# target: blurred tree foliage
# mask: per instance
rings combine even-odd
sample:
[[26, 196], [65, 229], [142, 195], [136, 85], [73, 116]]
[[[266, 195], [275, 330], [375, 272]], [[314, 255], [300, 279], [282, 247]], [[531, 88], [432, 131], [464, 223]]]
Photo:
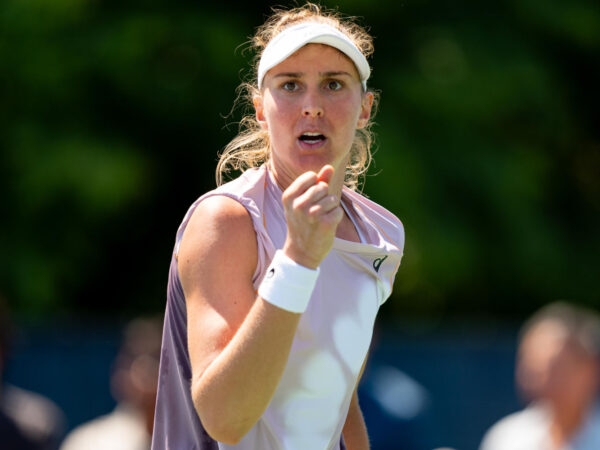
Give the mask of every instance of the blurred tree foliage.
[[[600, 130], [595, 114], [600, 98], [597, 82], [600, 71], [600, 9], [594, 1], [505, 0], [501, 2], [407, 0], [403, 2], [344, 1], [325, 3], [357, 17], [372, 30], [376, 44], [371, 85], [383, 93], [377, 118], [378, 151], [364, 192], [397, 214], [405, 224], [407, 236], [405, 254], [392, 299], [385, 307], [385, 316], [523, 315], [545, 302], [561, 297], [599, 307], [600, 199]], [[215, 155], [235, 134], [242, 110], [230, 115], [236, 87], [247, 70], [250, 56], [239, 49], [270, 9], [267, 3], [230, 2], [214, 6], [188, 1], [3, 0], [0, 4], [0, 189], [2, 193], [0, 232], [0, 289], [19, 313], [40, 317], [55, 313], [122, 314], [162, 310], [169, 262], [175, 231], [191, 201], [214, 186]]]

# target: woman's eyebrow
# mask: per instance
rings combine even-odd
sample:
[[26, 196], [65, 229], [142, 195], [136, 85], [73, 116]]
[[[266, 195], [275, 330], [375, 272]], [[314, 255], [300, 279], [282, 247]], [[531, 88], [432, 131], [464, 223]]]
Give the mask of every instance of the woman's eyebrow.
[[273, 78], [287, 77], [288, 78], [300, 78], [300, 77], [305, 74], [301, 72], [286, 72], [282, 73], [279, 73], [274, 75]]
[[328, 77], [343, 76], [347, 76], [351, 77], [352, 75], [349, 73], [345, 71], [330, 71], [328, 72], [321, 72], [320, 75], [323, 76]]

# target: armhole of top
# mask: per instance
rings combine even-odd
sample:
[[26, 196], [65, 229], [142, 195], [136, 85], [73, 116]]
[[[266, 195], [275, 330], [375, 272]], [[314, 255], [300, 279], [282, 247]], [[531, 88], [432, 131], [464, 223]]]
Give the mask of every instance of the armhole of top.
[[178, 260], [179, 252], [182, 238], [185, 231], [190, 220], [198, 205], [204, 198], [202, 198], [193, 203], [186, 213], [177, 231], [176, 236], [175, 244], [173, 254], [176, 260]]
[[364, 233], [355, 216], [355, 213], [351, 212], [349, 207], [344, 203], [346, 202], [342, 200], [340, 203], [342, 207], [352, 222], [355, 228], [359, 238], [360, 242], [364, 244], [368, 242]]

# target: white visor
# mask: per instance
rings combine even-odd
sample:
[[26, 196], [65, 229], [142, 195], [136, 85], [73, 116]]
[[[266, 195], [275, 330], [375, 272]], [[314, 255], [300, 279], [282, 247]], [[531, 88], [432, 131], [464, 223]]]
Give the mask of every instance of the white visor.
[[343, 33], [331, 26], [323, 23], [311, 22], [305, 22], [285, 29], [271, 40], [263, 52], [258, 69], [258, 87], [261, 88], [265, 74], [271, 69], [286, 59], [303, 46], [309, 43], [318, 43], [328, 45], [337, 49], [350, 58], [356, 67], [364, 90], [366, 91], [366, 82], [370, 75], [370, 67], [365, 57], [351, 40]]

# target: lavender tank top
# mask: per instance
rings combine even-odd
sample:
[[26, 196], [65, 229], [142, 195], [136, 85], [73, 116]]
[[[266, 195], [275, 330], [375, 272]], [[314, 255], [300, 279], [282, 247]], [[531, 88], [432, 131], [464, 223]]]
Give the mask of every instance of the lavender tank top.
[[403, 253], [404, 231], [401, 222], [390, 212], [359, 194], [344, 187], [342, 200], [356, 227], [362, 242], [358, 243], [335, 238], [332, 250], [322, 262], [319, 278], [307, 309], [301, 318], [284, 373], [269, 406], [257, 423], [237, 445], [232, 446], [214, 441], [205, 431], [195, 411], [191, 396], [191, 369], [187, 343], [187, 318], [185, 298], [177, 270], [177, 256], [180, 240], [191, 215], [200, 201], [213, 195], [226, 195], [241, 203], [251, 216], [258, 240], [258, 261], [252, 284], [257, 289], [276, 250], [283, 247], [287, 230], [281, 197], [282, 193], [265, 166], [247, 171], [238, 178], [202, 196], [191, 206], [178, 231], [170, 267], [152, 447], [153, 450], [202, 450], [225, 449], [266, 450], [345, 449], [341, 433], [355, 386], [370, 344], [376, 315], [381, 304], [389, 297]]

